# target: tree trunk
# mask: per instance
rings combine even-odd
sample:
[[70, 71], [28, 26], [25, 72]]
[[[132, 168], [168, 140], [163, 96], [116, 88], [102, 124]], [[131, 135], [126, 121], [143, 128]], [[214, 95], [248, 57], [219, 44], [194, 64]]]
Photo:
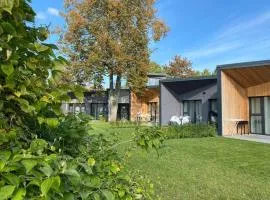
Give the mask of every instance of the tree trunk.
[[110, 77], [110, 87], [109, 92], [108, 107], [109, 111], [108, 116], [108, 120], [109, 122], [113, 122], [117, 121], [118, 101], [120, 95], [121, 85], [121, 76], [117, 76], [115, 88], [114, 90], [113, 83], [113, 74], [111, 74]]

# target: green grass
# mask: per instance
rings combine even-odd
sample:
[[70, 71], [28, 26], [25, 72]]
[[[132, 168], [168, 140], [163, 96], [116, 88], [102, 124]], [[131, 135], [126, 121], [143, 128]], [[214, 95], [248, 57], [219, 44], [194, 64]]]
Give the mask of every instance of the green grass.
[[[213, 138], [175, 139], [165, 141], [165, 146], [161, 151], [161, 155], [159, 158], [155, 152], [147, 153], [141, 150], [136, 150], [132, 155], [128, 163], [129, 170], [139, 170], [151, 180], [155, 184], [156, 192], [162, 199], [255, 199], [270, 199], [270, 145], [218, 137]], [[106, 124], [101, 125], [96, 125], [107, 133], [112, 132], [118, 133], [123, 140], [125, 140], [131, 137], [132, 128], [111, 128]]]

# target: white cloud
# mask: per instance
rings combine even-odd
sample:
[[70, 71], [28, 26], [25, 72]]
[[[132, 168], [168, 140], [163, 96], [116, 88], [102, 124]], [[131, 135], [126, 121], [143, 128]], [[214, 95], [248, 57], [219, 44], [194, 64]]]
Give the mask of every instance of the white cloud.
[[51, 15], [55, 16], [59, 16], [59, 10], [55, 8], [49, 7], [47, 10], [47, 12]]
[[232, 43], [228, 44], [229, 43], [225, 44], [221, 44], [216, 46], [213, 45], [213, 46], [206, 47], [196, 50], [191, 51], [186, 53], [185, 54], [186, 57], [196, 58], [199, 57], [203, 57], [215, 55], [220, 53], [227, 52], [227, 51], [235, 49], [241, 46], [241, 44], [237, 43]]
[[229, 24], [225, 26], [215, 33], [213, 37], [209, 39], [209, 42], [202, 45], [198, 48], [185, 51], [184, 55], [192, 59], [202, 59], [211, 58], [213, 59], [218, 56], [223, 56], [227, 54], [225, 53], [231, 54], [232, 57], [236, 57], [238, 56], [243, 58], [246, 55], [252, 55], [253, 52], [254, 58], [258, 55], [258, 52], [267, 50], [265, 49], [270, 47], [270, 35], [268, 34], [270, 29], [270, 11], [259, 14], [254, 17], [246, 19], [241, 18], [235, 19]]
[[47, 17], [44, 12], [41, 12], [41, 11], [37, 13], [36, 18], [39, 19], [43, 20], [47, 18]]

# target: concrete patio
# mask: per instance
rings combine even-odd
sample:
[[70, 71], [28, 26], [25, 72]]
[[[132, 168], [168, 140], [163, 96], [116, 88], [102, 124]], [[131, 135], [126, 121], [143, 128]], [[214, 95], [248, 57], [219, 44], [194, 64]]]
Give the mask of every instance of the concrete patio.
[[258, 142], [262, 143], [266, 143], [270, 144], [270, 136], [266, 135], [258, 135], [254, 134], [251, 134], [247, 135], [237, 135], [225, 136], [223, 137], [230, 138], [244, 140]]

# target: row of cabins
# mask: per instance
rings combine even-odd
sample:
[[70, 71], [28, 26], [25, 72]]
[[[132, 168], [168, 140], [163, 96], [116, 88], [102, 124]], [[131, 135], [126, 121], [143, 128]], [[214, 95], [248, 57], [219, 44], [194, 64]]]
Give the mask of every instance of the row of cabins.
[[[159, 99], [160, 93], [159, 84], [160, 80], [165, 79], [167, 75], [158, 73], [152, 73], [148, 75], [148, 81], [147, 86], [144, 92], [140, 94], [137, 94], [128, 89], [121, 89], [118, 101], [118, 107], [117, 120], [125, 120], [136, 121], [138, 120], [147, 122], [158, 123], [159, 121]], [[70, 102], [63, 103], [62, 108], [65, 113], [72, 112], [70, 113], [82, 112], [91, 115], [93, 119], [97, 120], [102, 119], [108, 119], [108, 96], [109, 90], [104, 91], [96, 91], [86, 92], [84, 100], [82, 102], [78, 101], [71, 93], [70, 95], [72, 99]]]
[[[219, 135], [244, 134], [249, 133], [270, 135], [270, 60], [260, 61], [240, 63], [217, 66], [217, 76], [188, 78], [186, 79], [168, 79], [165, 75], [159, 74], [149, 74], [149, 80], [147, 89], [141, 97], [128, 90], [122, 90], [118, 110], [118, 120], [124, 119], [134, 121], [136, 121], [139, 113], [142, 121], [146, 121], [168, 125], [172, 116], [190, 116], [190, 123], [209, 123], [214, 117], [217, 125]], [[66, 105], [66, 110], [71, 111], [79, 110], [88, 113], [98, 119], [101, 112], [106, 117], [107, 109], [107, 96], [105, 91], [103, 95], [97, 95], [97, 92], [92, 92], [86, 95], [84, 104], [78, 104], [78, 102], [72, 102]]]

